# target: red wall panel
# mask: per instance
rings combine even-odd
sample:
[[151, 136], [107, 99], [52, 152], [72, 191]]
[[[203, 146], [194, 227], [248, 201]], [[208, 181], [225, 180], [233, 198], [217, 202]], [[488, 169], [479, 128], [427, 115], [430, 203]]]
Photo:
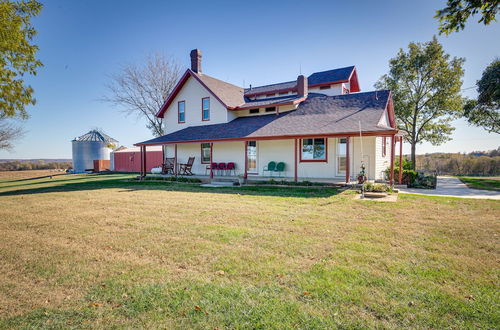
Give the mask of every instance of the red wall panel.
[[[141, 168], [141, 157], [140, 152], [119, 152], [113, 154], [114, 160], [114, 171], [121, 172], [140, 172]], [[153, 167], [161, 166], [162, 162], [162, 151], [147, 151], [146, 156], [146, 169], [149, 173]]]

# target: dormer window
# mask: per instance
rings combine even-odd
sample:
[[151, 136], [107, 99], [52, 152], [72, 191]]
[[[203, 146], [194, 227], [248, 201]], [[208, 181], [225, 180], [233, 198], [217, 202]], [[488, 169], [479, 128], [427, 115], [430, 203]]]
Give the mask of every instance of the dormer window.
[[288, 93], [288, 91], [284, 91], [286, 92], [280, 92], [279, 95], [287, 95]]
[[320, 90], [324, 90], [329, 89], [332, 87], [329, 85], [325, 85], [327, 86], [320, 86]]
[[256, 114], [260, 112], [259, 110], [261, 110], [257, 108], [255, 109], [250, 109], [249, 112], [251, 114]]
[[210, 98], [208, 97], [204, 98], [202, 98], [202, 120], [205, 121], [209, 121], [210, 119]]
[[185, 101], [179, 101], [178, 104], [178, 123], [185, 123]]
[[275, 93], [270, 93], [265, 95], [267, 96], [265, 97], [274, 97], [275, 95]]
[[265, 112], [276, 112], [276, 107], [267, 107], [266, 109], [265, 107]]

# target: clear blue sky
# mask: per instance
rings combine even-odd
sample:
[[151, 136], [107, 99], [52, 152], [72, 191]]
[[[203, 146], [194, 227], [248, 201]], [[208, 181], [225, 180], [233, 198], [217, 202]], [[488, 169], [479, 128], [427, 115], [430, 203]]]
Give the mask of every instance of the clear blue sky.
[[[40, 47], [39, 57], [45, 65], [36, 77], [28, 78], [35, 90], [38, 103], [29, 109], [31, 118], [23, 124], [28, 131], [25, 137], [17, 143], [14, 152], [0, 151], [0, 158], [71, 158], [71, 139], [87, 132], [90, 128], [99, 127], [123, 144], [128, 146], [151, 137], [143, 121], [127, 117], [117, 109], [97, 100], [104, 95], [107, 75], [117, 71], [122, 64], [141, 62], [149, 53], [158, 52], [172, 55], [187, 67], [189, 63], [189, 50], [199, 47], [203, 53], [203, 67], [205, 73], [238, 85], [247, 84], [260, 85], [295, 79], [301, 66], [303, 74], [356, 64], [362, 91], [372, 90], [374, 82], [388, 70], [388, 60], [411, 41], [429, 41], [437, 31], [438, 22], [433, 18], [436, 9], [444, 6], [446, 0], [404, 1], [234, 1], [178, 1], [58, 1], [44, 1], [42, 14], [33, 21], [39, 33], [35, 41]], [[486, 27], [476, 23], [477, 19], [470, 21], [463, 32], [437, 37], [451, 55], [466, 58], [464, 88], [473, 86], [487, 64], [500, 54], [500, 22]], [[487, 133], [481, 129], [468, 126], [462, 119], [454, 123], [457, 128], [453, 141], [438, 147], [422, 144], [417, 149], [418, 153], [441, 151], [451, 152], [494, 149], [500, 145], [500, 135]], [[467, 89], [464, 94], [471, 97], [475, 95], [475, 89]]]

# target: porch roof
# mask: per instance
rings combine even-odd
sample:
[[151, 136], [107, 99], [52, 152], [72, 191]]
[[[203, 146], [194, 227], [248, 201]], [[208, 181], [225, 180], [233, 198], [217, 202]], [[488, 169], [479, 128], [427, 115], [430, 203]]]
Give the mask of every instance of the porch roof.
[[331, 96], [317, 94], [311, 95], [294, 110], [278, 114], [274, 114], [244, 117], [240, 117], [227, 123], [189, 127], [157, 138], [141, 142], [135, 145], [150, 145], [184, 143], [239, 140], [280, 139], [311, 136], [359, 135], [359, 123], [363, 134], [393, 134], [397, 131], [391, 127], [380, 125], [381, 119], [385, 114], [390, 96], [389, 90]]

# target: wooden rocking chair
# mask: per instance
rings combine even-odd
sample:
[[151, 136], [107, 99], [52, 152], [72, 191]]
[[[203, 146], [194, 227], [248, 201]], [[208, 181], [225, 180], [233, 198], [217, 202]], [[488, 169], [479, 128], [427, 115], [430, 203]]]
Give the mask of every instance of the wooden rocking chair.
[[162, 174], [167, 174], [169, 173], [174, 174], [175, 158], [166, 158], [164, 164], [162, 164]]
[[189, 157], [188, 162], [184, 164], [180, 164], [180, 174], [183, 175], [194, 175], [191, 170], [194, 163], [195, 157]]

